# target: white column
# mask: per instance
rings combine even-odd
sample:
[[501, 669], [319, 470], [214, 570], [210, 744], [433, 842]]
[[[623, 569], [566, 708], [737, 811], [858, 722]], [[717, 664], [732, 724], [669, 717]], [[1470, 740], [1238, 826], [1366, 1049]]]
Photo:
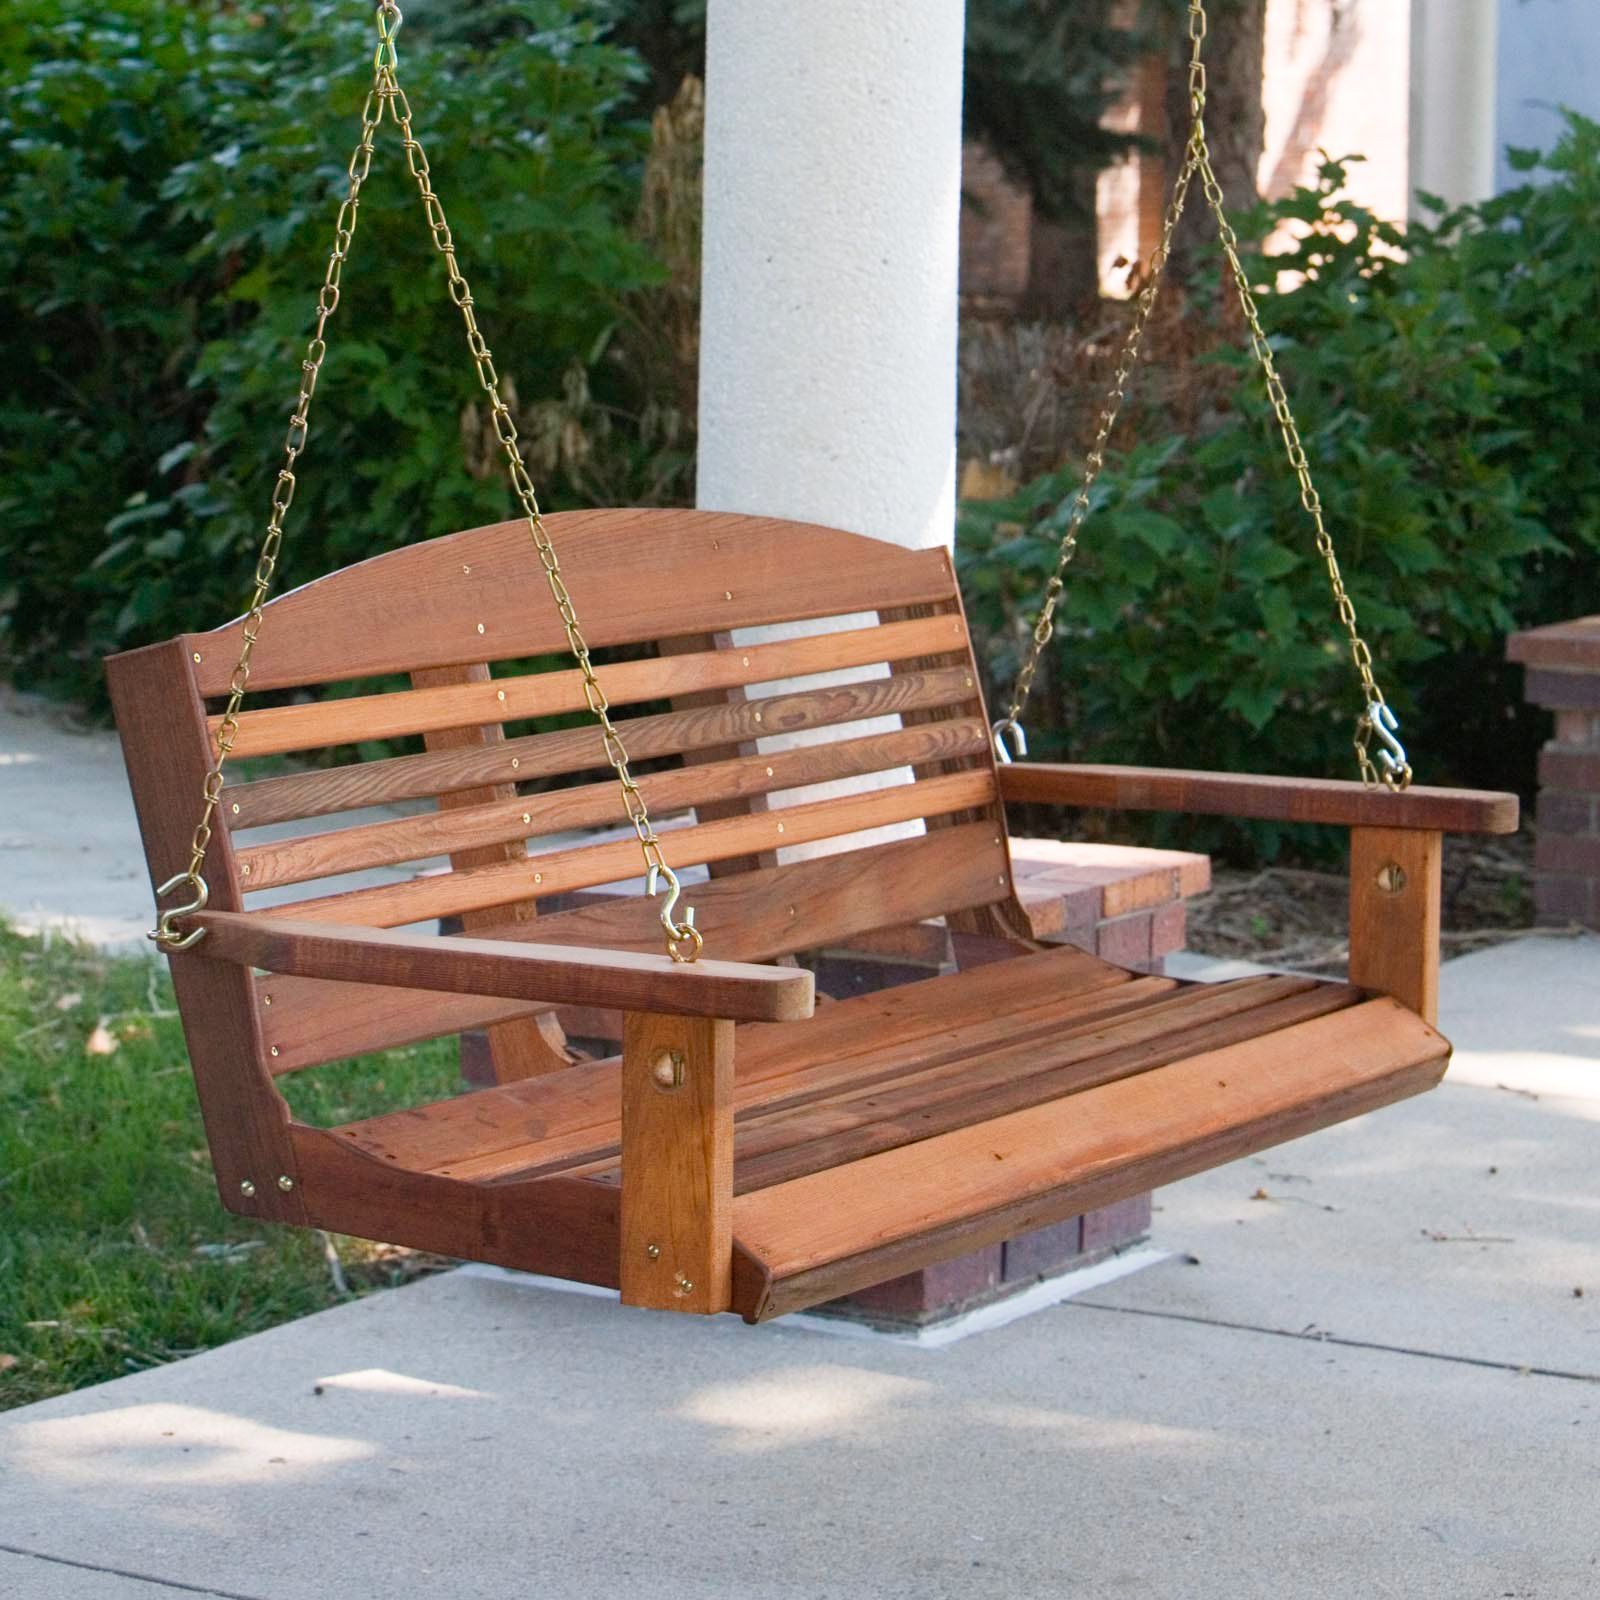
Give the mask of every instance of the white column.
[[[833, 526], [916, 548], [952, 543], [954, 524], [957, 300], [964, 0], [711, 0], [708, 9], [701, 341], [697, 502], [702, 508], [776, 515]], [[901, 771], [777, 794], [776, 806], [907, 781]], [[870, 615], [740, 631], [740, 643], [871, 623]], [[765, 750], [898, 727], [892, 719], [760, 741]], [[788, 859], [922, 831], [918, 822], [781, 852]], [[806, 685], [882, 675], [880, 669], [821, 675]]]
[[1412, 0], [1410, 182], [1413, 212], [1415, 191], [1424, 189], [1456, 205], [1483, 200], [1493, 194], [1496, 159], [1496, 105], [1498, 0]]
[[963, 28], [963, 0], [711, 0], [708, 11], [698, 504], [709, 509], [762, 512], [836, 526], [913, 547], [951, 542], [954, 516], [957, 281]]

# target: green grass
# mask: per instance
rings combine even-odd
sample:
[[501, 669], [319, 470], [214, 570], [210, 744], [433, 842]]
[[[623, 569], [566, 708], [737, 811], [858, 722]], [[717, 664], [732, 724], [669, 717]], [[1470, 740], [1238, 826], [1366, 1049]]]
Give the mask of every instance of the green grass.
[[[339, 1302], [321, 1235], [253, 1223], [224, 1212], [217, 1195], [165, 964], [137, 957], [109, 958], [68, 941], [23, 936], [0, 922], [0, 1410], [201, 1351]], [[296, 1115], [312, 1123], [334, 1123], [454, 1092], [457, 1082], [453, 1039], [296, 1075], [284, 1083]], [[409, 1278], [419, 1264], [405, 1253], [340, 1238], [334, 1241], [353, 1295]]]

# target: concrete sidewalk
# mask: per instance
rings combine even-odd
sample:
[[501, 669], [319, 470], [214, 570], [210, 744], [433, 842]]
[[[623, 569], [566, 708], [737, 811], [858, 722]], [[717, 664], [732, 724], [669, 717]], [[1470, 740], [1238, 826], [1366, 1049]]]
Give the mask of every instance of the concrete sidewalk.
[[1449, 1080], [1434, 1094], [1163, 1191], [1155, 1226], [1168, 1261], [1026, 1319], [939, 1350], [835, 1337], [808, 1327], [665, 1318], [469, 1270], [368, 1299], [180, 1363], [0, 1417], [0, 1593], [26, 1600], [147, 1600], [182, 1592], [263, 1600], [632, 1597], [1139, 1597], [1143, 1600], [1366, 1600], [1372, 1597], [1593, 1599], [1600, 1589], [1600, 940], [1530, 939], [1455, 961], [1445, 969], [1445, 1025], [1460, 1047]]

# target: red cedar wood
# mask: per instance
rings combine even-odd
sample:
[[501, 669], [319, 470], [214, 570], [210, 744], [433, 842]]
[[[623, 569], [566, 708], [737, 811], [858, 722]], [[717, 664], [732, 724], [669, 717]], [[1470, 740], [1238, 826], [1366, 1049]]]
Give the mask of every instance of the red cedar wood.
[[[1004, 1041], [1013, 1025], [1025, 1031], [1119, 1001], [1121, 994], [1137, 989], [1143, 998], [1176, 990], [1176, 979], [1136, 977], [1072, 947], [1057, 948], [964, 975], [958, 983], [934, 979], [865, 994], [821, 1008], [802, 1023], [742, 1028], [736, 1101], [740, 1109], [791, 1097], [808, 1083], [857, 1082], [863, 1056], [889, 1074], [927, 1060], [958, 1059], [969, 1032], [980, 1046]], [[434, 1165], [469, 1156], [509, 1127], [504, 1144], [526, 1142], [528, 1125], [562, 1131], [616, 1122], [617, 1090], [604, 1085], [616, 1062], [588, 1063], [560, 1076], [508, 1086], [419, 1108], [422, 1114], [394, 1113], [347, 1125], [344, 1131], [380, 1154], [403, 1165], [422, 1160]]]
[[[771, 810], [767, 788], [745, 795], [736, 794], [693, 803], [698, 822]], [[753, 762], [759, 755], [759, 741], [753, 730], [747, 738], [681, 752], [685, 768], [730, 762], [742, 758]], [[661, 657], [681, 657], [710, 652], [730, 652], [736, 648], [730, 630], [711, 634], [691, 634], [662, 639], [658, 646]], [[701, 689], [672, 696], [672, 706], [675, 713], [750, 701], [747, 684], [726, 687]], [[708, 876], [717, 879], [779, 865], [776, 847], [707, 864]], [[750, 715], [765, 714], [765, 707], [752, 706]], [[741, 661], [747, 658], [748, 652], [740, 650]]]
[[[442, 680], [406, 691], [319, 700], [241, 713], [235, 756], [254, 757], [438, 730], [484, 718], [518, 721], [587, 709], [584, 678], [577, 668], [467, 683]], [[961, 650], [962, 639], [953, 627], [924, 625], [919, 628], [865, 628], [752, 645], [721, 653], [709, 648], [690, 653], [608, 663], [597, 670], [610, 705], [618, 706], [857, 665], [871, 665], [896, 656]], [[214, 741], [222, 720], [220, 713], [209, 718]], [[448, 670], [429, 668], [412, 672], [432, 674]]]
[[[595, 782], [534, 795], [448, 807], [444, 812], [404, 817], [268, 842], [238, 850], [253, 889], [264, 889], [379, 866], [389, 866], [448, 853], [453, 867], [484, 866], [503, 859], [526, 860], [525, 840], [534, 836], [624, 824], [626, 819], [619, 783], [609, 774]], [[900, 731], [638, 775], [638, 786], [655, 819], [692, 808], [701, 823], [739, 814], [742, 803], [790, 785], [879, 772], [924, 755], [980, 749], [988, 735], [980, 721]], [[515, 852], [495, 851], [514, 842]]]
[[1133, 1195], [1423, 1091], [1441, 1077], [1450, 1052], [1447, 1042], [1391, 999], [1378, 999], [1230, 1049], [1202, 1055], [1054, 1102], [736, 1198], [733, 1227], [741, 1253], [733, 1306], [751, 1321], [769, 1318]]
[[1393, 997], [1433, 1025], [1438, 1019], [1443, 834], [1413, 829], [1359, 827], [1352, 829], [1349, 874], [1350, 982]]
[[[198, 949], [171, 955], [170, 968], [221, 1200], [230, 1210], [292, 1222], [305, 1220], [298, 1174], [288, 1132], [288, 1110], [273, 1084], [258, 1021], [255, 991], [248, 970], [207, 961]], [[186, 867], [209, 756], [202, 704], [194, 688], [187, 652], [175, 641], [118, 655], [107, 661], [107, 677], [153, 887]], [[237, 914], [240, 902], [226, 821], [219, 815], [203, 867], [213, 906]]]
[[[947, 827], [972, 819], [991, 823], [998, 844], [1007, 851], [1002, 898], [956, 909], [947, 916], [946, 925], [956, 941], [957, 959], [960, 963], [962, 935], [997, 941], [997, 956], [1002, 957], [1010, 950], [1036, 949], [1031, 921], [1018, 897], [1009, 854], [1003, 796], [992, 741], [986, 740], [984, 751], [970, 762], [989, 772], [996, 783], [995, 798], [966, 817], [929, 818], [929, 829]], [[880, 610], [882, 623], [894, 627], [933, 616], [951, 615], [957, 619], [965, 646], [964, 666], [979, 717], [985, 719], [979, 671], [972, 648], [961, 595], [958, 590], [941, 602]], [[952, 714], [948, 707], [929, 707], [905, 718], [913, 724], [940, 721]], [[913, 769], [919, 781], [951, 771], [951, 762], [922, 763]], [[922, 671], [929, 663], [914, 658], [891, 664], [891, 673]]]
[[1309, 823], [1497, 834], [1513, 833], [1517, 830], [1519, 802], [1514, 794], [1416, 786], [1399, 793], [1348, 781], [1110, 766], [1028, 763], [1003, 764], [999, 770], [1000, 791], [1006, 801], [1099, 809], [1158, 810]]
[[[734, 1030], [731, 1022], [630, 1012], [625, 1019], [621, 1120], [622, 1139], [620, 1273], [622, 1298], [626, 1304], [706, 1314], [727, 1310], [731, 1297], [732, 1113]], [[677, 1082], [659, 1083], [657, 1071], [675, 1075]]]
[[[341, 768], [310, 771], [230, 785], [226, 793], [235, 830], [328, 814], [383, 802], [433, 796], [449, 790], [509, 781], [528, 782], [604, 766], [605, 758], [598, 727], [592, 725], [514, 738], [486, 750], [398, 757]], [[641, 760], [752, 738], [772, 727], [788, 733], [941, 701], [952, 693], [949, 670], [849, 686], [774, 696], [761, 703], [727, 702], [694, 710], [619, 719], [618, 726], [631, 759]]]
[[[253, 913], [258, 917], [396, 926], [517, 901], [531, 891], [547, 895], [623, 879], [639, 870], [639, 850], [631, 838], [555, 851], [529, 859], [338, 893], [274, 906]], [[664, 854], [677, 867], [744, 854], [767, 843], [805, 843], [890, 823], [983, 806], [994, 790], [990, 773], [975, 771], [784, 808], [782, 812], [723, 819], [672, 832], [663, 844]]]
[[[553, 1012], [545, 1012], [490, 1025], [487, 1041], [496, 1082], [512, 1081], [567, 1066], [571, 1060], [560, 1025]], [[423, 737], [428, 750], [484, 747], [503, 742], [503, 729], [498, 722], [431, 731]], [[450, 852], [451, 869], [487, 865], [494, 861], [526, 859], [525, 838], [514, 835]], [[419, 669], [411, 674], [412, 684], [420, 689], [490, 682], [489, 667], [481, 662], [459, 667]], [[506, 784], [440, 794], [437, 802], [442, 815], [497, 802], [516, 802], [515, 785]], [[510, 918], [513, 923], [529, 923], [537, 916], [537, 903], [530, 898], [494, 913], [468, 912], [461, 917], [463, 932], [482, 933], [488, 925]], [[251, 875], [258, 888], [265, 880], [259, 865]], [[241, 864], [250, 859], [249, 851], [240, 851]]]
[[[885, 916], [910, 923], [1005, 893], [997, 886], [1006, 858], [985, 824], [869, 847], [869, 851], [823, 857], [694, 887], [694, 905], [709, 948], [734, 961], [766, 961], [795, 949], [798, 908], [806, 907], [806, 930], [820, 945], [836, 942], [878, 925]], [[475, 1027], [531, 1008], [524, 1002], [282, 976], [258, 980], [263, 992], [274, 994], [274, 1005], [264, 1012], [280, 1052], [270, 1063], [277, 1074]], [[657, 952], [662, 938], [654, 909], [636, 895], [544, 916], [529, 936], [542, 942]], [[515, 924], [494, 929], [494, 937], [520, 939], [525, 932]]]
[[[1358, 1003], [1364, 996], [1347, 986], [1270, 976], [1222, 986], [1176, 985], [1173, 980], [1139, 979], [1022, 1017], [1009, 1040], [969, 1023], [980, 1039], [969, 1056], [944, 1033], [920, 1040], [922, 1059], [909, 1048], [880, 1056], [868, 1047], [849, 1057], [796, 1064], [790, 1077], [741, 1080], [736, 1094], [735, 1193], [744, 1193], [1091, 1087]], [[600, 1082], [571, 1083], [577, 1097], [570, 1111], [550, 1109], [548, 1133], [533, 1141], [524, 1136], [531, 1108], [505, 1120], [501, 1134], [484, 1125], [481, 1154], [437, 1160], [426, 1154], [422, 1127], [391, 1124], [388, 1144], [363, 1145], [405, 1165], [423, 1159], [431, 1170], [478, 1178], [528, 1177], [561, 1172], [589, 1175], [613, 1170], [620, 1148], [614, 1094], [602, 1094]], [[610, 1063], [586, 1077], [613, 1076]], [[522, 1134], [519, 1144], [502, 1144], [509, 1134]], [[759, 1050], [759, 1034], [746, 1045]]]
[[678, 1014], [769, 1021], [797, 1020], [812, 1014], [813, 979], [806, 971], [708, 959], [691, 964], [674, 962], [665, 955], [407, 933], [399, 931], [264, 918], [257, 913], [197, 912], [182, 925], [204, 928], [206, 936], [193, 951], [198, 958], [279, 972], [404, 988], [410, 987], [577, 1004], [603, 1004]]
[[[692, 510], [608, 509], [557, 513], [545, 518], [588, 641], [595, 649], [647, 639], [852, 613], [868, 595], [883, 606], [910, 605], [947, 598], [956, 587], [948, 551], [913, 551], [838, 530], [773, 518]], [[472, 662], [521, 659], [565, 650], [566, 642], [524, 521], [517, 519], [392, 550], [302, 586], [270, 603], [251, 669], [256, 691]], [[239, 650], [241, 621], [183, 639], [184, 648], [201, 654], [196, 676], [202, 695], [224, 695]]]

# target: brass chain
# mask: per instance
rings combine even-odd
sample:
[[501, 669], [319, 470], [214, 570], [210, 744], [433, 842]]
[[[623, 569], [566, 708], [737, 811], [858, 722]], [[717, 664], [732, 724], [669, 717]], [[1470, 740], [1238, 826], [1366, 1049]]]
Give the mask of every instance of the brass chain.
[[[1217, 222], [1222, 250], [1249, 329], [1252, 351], [1264, 375], [1268, 395], [1300, 493], [1301, 505], [1314, 526], [1317, 551], [1324, 563], [1337, 614], [1345, 632], [1365, 703], [1357, 719], [1353, 745], [1363, 784], [1399, 791], [1411, 784], [1412, 769], [1397, 736], [1398, 723], [1375, 680], [1371, 651], [1360, 632], [1287, 393], [1268, 343], [1212, 162], [1205, 130], [1206, 74], [1201, 52], [1208, 25], [1202, 0], [1190, 0], [1188, 16], [1190, 46], [1189, 89], [1192, 121], [1183, 162], [1113, 378], [1083, 476], [1005, 716], [994, 724], [995, 750], [1001, 761], [1013, 759], [1006, 739], [1014, 739], [1018, 754], [1027, 755], [1021, 720], [1043, 652], [1053, 634], [1053, 618], [1064, 587], [1064, 573], [1075, 552], [1078, 532], [1089, 511], [1089, 494], [1104, 465], [1104, 452], [1120, 409], [1171, 249], [1172, 239], [1194, 177], [1199, 176], [1206, 201]], [[1375, 739], [1379, 746], [1375, 761], [1370, 747]]]
[[492, 354], [477, 321], [470, 286], [461, 271], [443, 207], [431, 186], [429, 160], [413, 132], [409, 100], [399, 85], [395, 37], [404, 19], [396, 0], [378, 0], [373, 83], [363, 108], [361, 138], [349, 164], [349, 189], [337, 217], [334, 241], [286, 445], [287, 460], [274, 488], [270, 519], [258, 562], [240, 657], [231, 679], [229, 701], [218, 731], [218, 756], [204, 779], [202, 816], [192, 839], [190, 867], [160, 888], [158, 898], [186, 883], [195, 891], [194, 901], [164, 913], [150, 937], [168, 950], [187, 949], [203, 936], [203, 928], [182, 936], [171, 921], [205, 907], [208, 891], [200, 872], [222, 786], [222, 769], [238, 733], [237, 716], [248, 682], [252, 654], [281, 544], [283, 518], [294, 495], [294, 462], [306, 446], [310, 400], [326, 349], [323, 331], [339, 300], [339, 280], [354, 234], [360, 188], [369, 173], [376, 131], [386, 106], [402, 137], [408, 169], [416, 181], [433, 244], [446, 263], [451, 299], [462, 313], [469, 351], [490, 404], [495, 433], [505, 453], [511, 485], [521, 505], [572, 654], [582, 673], [586, 703], [600, 726], [604, 752], [619, 781], [626, 814], [640, 844], [646, 870], [646, 892], [653, 897], [664, 882], [667, 892], [659, 914], [669, 955], [676, 962], [695, 962], [704, 946], [691, 906], [675, 917], [682, 885], [662, 854], [660, 842], [595, 670], [520, 448], [515, 420], [501, 396]]

